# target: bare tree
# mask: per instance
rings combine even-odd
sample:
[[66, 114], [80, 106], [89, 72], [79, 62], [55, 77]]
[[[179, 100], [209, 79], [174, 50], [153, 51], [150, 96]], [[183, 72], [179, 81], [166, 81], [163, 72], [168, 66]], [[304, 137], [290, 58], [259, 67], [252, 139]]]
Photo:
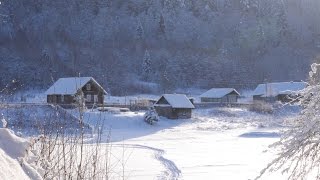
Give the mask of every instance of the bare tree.
[[309, 176], [314, 176], [313, 179], [320, 179], [320, 104], [320, 81], [319, 76], [320, 64], [314, 64], [311, 66], [312, 70], [309, 74], [311, 80], [309, 86], [299, 93], [300, 103], [303, 108], [302, 112], [289, 124], [291, 128], [285, 132], [280, 140], [270, 147], [279, 148], [280, 152], [277, 157], [267, 167], [262, 170], [260, 174], [256, 179], [260, 178], [268, 172], [281, 171], [289, 174], [288, 180], [304, 179]]
[[[102, 135], [104, 131], [103, 128], [105, 119], [101, 115], [95, 127], [94, 136], [89, 136], [90, 128], [85, 122], [85, 110], [83, 93], [78, 97], [77, 102], [78, 108], [73, 111], [75, 112], [79, 112], [79, 119], [73, 117], [73, 115], [69, 112], [58, 106], [55, 107], [56, 109], [55, 113], [50, 114], [46, 117], [46, 121], [39, 124], [39, 129], [42, 134], [38, 137], [33, 139], [29, 149], [28, 150], [29, 156], [26, 157], [27, 162], [37, 167], [43, 179], [108, 179], [112, 179], [113, 174], [117, 174], [124, 179], [125, 175], [125, 168], [127, 159], [123, 159], [119, 158], [115, 163], [110, 160], [113, 158], [112, 149], [112, 145], [110, 142], [111, 130], [109, 129], [107, 139], [104, 138], [102, 144]], [[113, 170], [117, 164], [121, 167], [121, 172]], [[88, 138], [92, 139], [92, 142], [85, 142], [84, 139], [89, 140]]]

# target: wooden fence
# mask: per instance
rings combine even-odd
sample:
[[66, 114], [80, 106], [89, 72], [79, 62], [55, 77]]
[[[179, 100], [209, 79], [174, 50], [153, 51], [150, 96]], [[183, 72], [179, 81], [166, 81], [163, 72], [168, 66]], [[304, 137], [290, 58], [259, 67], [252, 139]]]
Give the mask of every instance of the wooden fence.
[[253, 105], [254, 104], [246, 103], [195, 103], [194, 105], [196, 108], [197, 109], [214, 108], [222, 107], [239, 108], [248, 108], [248, 109], [252, 107]]

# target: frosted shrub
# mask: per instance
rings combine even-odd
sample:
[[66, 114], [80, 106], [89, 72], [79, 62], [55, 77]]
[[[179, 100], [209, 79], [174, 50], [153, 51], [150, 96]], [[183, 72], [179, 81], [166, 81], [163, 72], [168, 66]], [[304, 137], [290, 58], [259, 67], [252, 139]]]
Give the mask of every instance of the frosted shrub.
[[144, 117], [144, 121], [148, 123], [149, 124], [153, 125], [154, 123], [159, 121], [159, 117], [157, 113], [154, 108], [150, 108], [145, 114]]
[[274, 109], [273, 110], [273, 106], [269, 103], [268, 103], [261, 101], [255, 101], [253, 105], [250, 108], [251, 111], [253, 111], [261, 113], [272, 113]]
[[3, 128], [7, 128], [8, 123], [7, 122], [3, 116], [3, 113], [2, 116], [2, 120], [1, 118]]
[[309, 179], [308, 177], [312, 176], [311, 179], [319, 179], [320, 177], [320, 128], [320, 82], [318, 70], [320, 66], [316, 64], [311, 65], [312, 71], [309, 73], [310, 77], [310, 85], [300, 92], [302, 96], [300, 103], [303, 107], [302, 112], [289, 124], [291, 128], [283, 133], [284, 134], [280, 140], [271, 146], [280, 149], [278, 156], [264, 169], [262, 171], [258, 179], [268, 171], [272, 172], [281, 170], [290, 174], [289, 179], [295, 180], [298, 179]]
[[98, 123], [95, 133], [95, 138], [90, 139], [91, 144], [84, 141], [89, 135], [85, 134], [86, 130], [86, 125], [83, 120], [84, 116], [83, 117], [84, 111], [83, 107], [79, 102], [79, 121], [76, 121], [77, 125], [76, 129], [69, 129], [69, 123], [72, 123], [68, 117], [66, 112], [58, 119], [53, 119], [54, 115], [50, 120], [51, 124], [39, 125], [39, 131], [43, 133], [37, 138], [33, 139], [29, 151], [33, 160], [29, 163], [38, 168], [43, 179], [63, 179], [67, 180], [76, 179], [88, 179], [92, 180], [109, 179], [111, 175], [118, 173], [119, 175], [124, 177], [126, 175], [113, 170], [114, 166], [110, 161], [111, 153], [110, 134], [107, 135], [106, 143], [102, 143], [102, 136], [103, 128], [102, 124]]

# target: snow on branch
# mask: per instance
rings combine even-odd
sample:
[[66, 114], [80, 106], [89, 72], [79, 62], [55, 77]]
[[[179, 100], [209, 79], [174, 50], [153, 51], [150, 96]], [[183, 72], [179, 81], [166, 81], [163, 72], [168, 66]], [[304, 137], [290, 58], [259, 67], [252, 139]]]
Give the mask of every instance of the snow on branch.
[[281, 139], [270, 147], [279, 149], [278, 157], [271, 162], [267, 167], [262, 170], [260, 174], [256, 179], [260, 178], [268, 172], [281, 171], [283, 173], [289, 173], [289, 179], [293, 180], [300, 179], [304, 179], [307, 177], [316, 175], [315, 179], [320, 177], [320, 153], [319, 155], [320, 149], [320, 86], [319, 71], [320, 64], [312, 64], [310, 74], [310, 85], [300, 92], [301, 96], [300, 103], [303, 108], [302, 112], [290, 124], [291, 128], [285, 131]]

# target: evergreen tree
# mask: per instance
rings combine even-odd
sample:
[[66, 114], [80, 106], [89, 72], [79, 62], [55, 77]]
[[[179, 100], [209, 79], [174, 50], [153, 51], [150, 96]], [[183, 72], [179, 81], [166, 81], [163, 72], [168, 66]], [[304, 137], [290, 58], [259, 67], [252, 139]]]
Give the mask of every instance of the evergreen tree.
[[152, 73], [151, 60], [150, 55], [148, 50], [146, 50], [144, 56], [142, 66], [142, 72], [143, 80], [147, 81], [151, 81], [151, 71]]
[[163, 93], [171, 93], [171, 92], [175, 87], [174, 80], [175, 82], [174, 78], [171, 77], [169, 73], [168, 73], [166, 69], [162, 72], [160, 79], [160, 84], [162, 88]]
[[165, 29], [166, 29], [165, 25], [165, 21], [163, 16], [161, 13], [160, 17], [159, 26], [159, 33], [160, 35], [164, 35], [165, 33]]
[[140, 21], [139, 21], [137, 26], [136, 33], [136, 38], [137, 40], [141, 40], [144, 39], [144, 30]]

